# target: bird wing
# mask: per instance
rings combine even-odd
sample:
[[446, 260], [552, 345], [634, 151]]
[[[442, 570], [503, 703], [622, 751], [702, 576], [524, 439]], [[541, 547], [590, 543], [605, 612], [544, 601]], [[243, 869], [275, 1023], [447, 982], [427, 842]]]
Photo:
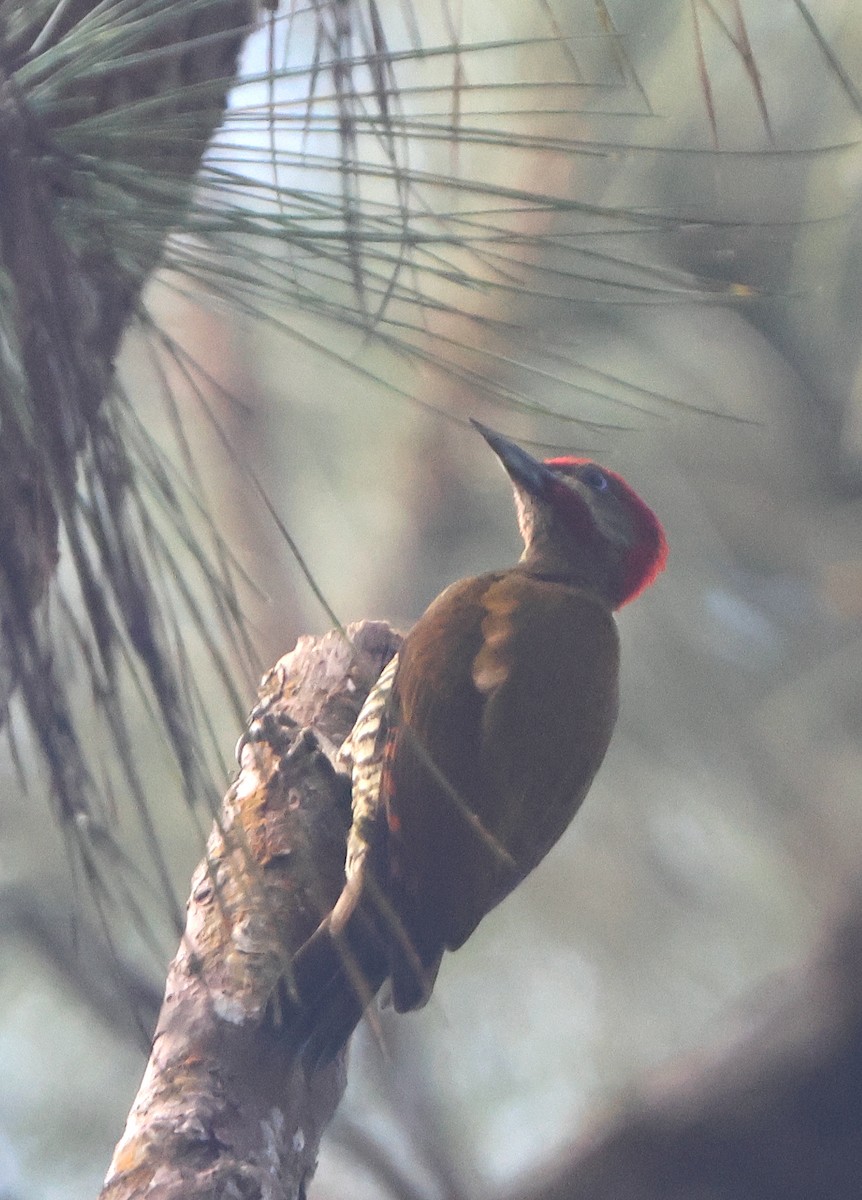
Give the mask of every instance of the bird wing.
[[479, 816], [515, 859], [521, 879], [540, 861], [570, 823], [604, 758], [616, 722], [618, 698], [619, 641], [615, 622], [608, 606], [597, 595], [581, 589], [513, 573], [488, 589], [483, 598], [482, 646], [473, 663], [473, 684], [484, 697], [478, 759], [483, 782]]
[[[566, 585], [533, 579], [524, 571], [486, 575], [454, 585], [437, 600], [405, 639], [393, 685], [393, 701], [399, 708], [383, 778], [383, 792], [389, 815], [388, 892], [421, 962], [436, 967], [443, 949], [460, 947], [486, 913], [536, 865], [572, 819], [604, 755], [617, 713], [618, 640], [612, 614], [597, 596]], [[399, 1010], [419, 1003], [414, 968], [393, 960], [393, 997]]]

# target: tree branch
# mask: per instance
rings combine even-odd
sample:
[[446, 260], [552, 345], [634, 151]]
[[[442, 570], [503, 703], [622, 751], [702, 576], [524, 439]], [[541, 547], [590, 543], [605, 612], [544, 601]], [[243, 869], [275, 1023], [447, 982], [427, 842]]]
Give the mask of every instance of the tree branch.
[[320, 1137], [340, 1098], [346, 1081], [342, 1056], [312, 1075], [297, 1067], [278, 1023], [278, 984], [289, 981], [289, 959], [333, 904], [343, 885], [345, 839], [350, 820], [350, 782], [334, 770], [331, 757], [350, 730], [370, 686], [401, 641], [387, 624], [366, 622], [318, 639], [305, 638], [267, 674], [239, 751], [241, 770], [224, 801], [222, 813], [194, 876], [184, 937], [171, 968], [148, 1067], [111, 1166], [101, 1200], [147, 1195], [148, 1200], [220, 1195], [298, 1198], [314, 1168]]

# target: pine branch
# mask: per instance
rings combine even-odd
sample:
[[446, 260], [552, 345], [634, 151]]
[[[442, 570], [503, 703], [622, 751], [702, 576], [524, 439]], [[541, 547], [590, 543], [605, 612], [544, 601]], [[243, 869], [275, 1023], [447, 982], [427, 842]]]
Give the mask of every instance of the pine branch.
[[[197, 0], [166, 4], [158, 0], [70, 0], [57, 4], [4, 0], [0, 5], [0, 697], [0, 725], [17, 690], [49, 771], [58, 817], [96, 889], [104, 889], [96, 844], [112, 838], [98, 815], [93, 749], [83, 745], [56, 648], [65, 641], [78, 648], [119, 757], [129, 791], [136, 796], [162, 882], [170, 891], [160, 851], [148, 823], [121, 694], [120, 670], [127, 657], [153, 697], [191, 798], [203, 796], [208, 788], [187, 695], [158, 588], [165, 556], [154, 572], [147, 544], [148, 516], [141, 517], [135, 456], [122, 427], [114, 385], [114, 357], [145, 282], [162, 256], [165, 237], [189, 206], [201, 157], [222, 118], [242, 43], [258, 7], [255, 0]], [[82, 603], [48, 605], [62, 546]], [[146, 102], [149, 120], [163, 123], [171, 135], [153, 140], [147, 125], [128, 113]], [[112, 226], [105, 216], [107, 188], [113, 197]], [[51, 613], [59, 613], [66, 625], [60, 637]], [[124, 240], [115, 236], [118, 225], [131, 232]]]

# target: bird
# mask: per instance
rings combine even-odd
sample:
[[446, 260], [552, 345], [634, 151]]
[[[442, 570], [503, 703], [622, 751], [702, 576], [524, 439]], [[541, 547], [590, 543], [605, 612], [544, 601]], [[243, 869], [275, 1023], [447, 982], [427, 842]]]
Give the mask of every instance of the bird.
[[620, 475], [588, 459], [569, 456], [540, 460], [503, 435], [474, 420], [474, 424], [510, 476], [524, 550], [517, 564], [456, 582], [442, 592], [413, 627], [369, 693], [340, 755], [352, 779], [352, 822], [347, 841], [344, 889], [330, 912], [292, 960], [293, 1036], [307, 1064], [327, 1063], [339, 1052], [384, 983], [398, 1013], [420, 1008], [429, 1000], [444, 953], [461, 948], [484, 917], [536, 867], [570, 824], [602, 763], [616, 723], [618, 706], [619, 639], [614, 612], [640, 595], [666, 566], [668, 544], [659, 519]]

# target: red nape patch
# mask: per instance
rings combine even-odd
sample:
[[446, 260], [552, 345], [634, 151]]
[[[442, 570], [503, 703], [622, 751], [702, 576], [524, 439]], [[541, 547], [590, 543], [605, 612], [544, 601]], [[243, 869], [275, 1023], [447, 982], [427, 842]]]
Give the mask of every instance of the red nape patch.
[[666, 566], [669, 549], [664, 529], [656, 515], [619, 474], [588, 458], [568, 456], [545, 459], [545, 466], [576, 476], [578, 467], [595, 464], [613, 483], [613, 490], [620, 503], [625, 505], [631, 517], [637, 535], [626, 557], [625, 575], [616, 607], [621, 607], [633, 600], [652, 584]]
[[669, 551], [668, 543], [662, 526], [657, 517], [635, 493], [631, 492], [631, 496], [641, 508], [644, 520], [644, 537], [633, 546], [628, 555], [626, 567], [626, 578], [625, 595], [619, 604], [619, 608], [632, 601], [656, 580], [658, 575], [665, 569]]

